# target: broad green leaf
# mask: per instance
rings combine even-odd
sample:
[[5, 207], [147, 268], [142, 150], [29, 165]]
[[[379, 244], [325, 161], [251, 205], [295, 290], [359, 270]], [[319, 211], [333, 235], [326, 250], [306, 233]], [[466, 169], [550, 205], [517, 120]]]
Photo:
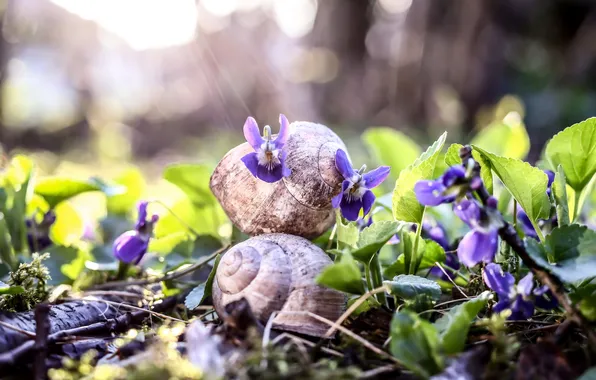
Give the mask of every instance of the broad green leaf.
[[126, 189], [123, 193], [107, 196], [106, 206], [109, 214], [125, 216], [130, 214], [130, 213], [136, 206], [145, 190], [146, 184], [142, 174], [138, 168], [129, 168], [119, 175], [114, 181], [116, 184], [121, 186]]
[[596, 237], [596, 231], [591, 230], [584, 226], [574, 224], [555, 228], [550, 235], [546, 237], [544, 246], [540, 244], [533, 239], [526, 238], [525, 241], [528, 252], [537, 263], [537, 264], [553, 273], [564, 282], [569, 283], [576, 283], [596, 277]]
[[356, 262], [348, 252], [342, 254], [340, 260], [326, 267], [316, 279], [316, 282], [321, 285], [348, 293], [355, 294], [364, 294], [365, 290], [361, 272]]
[[469, 330], [471, 324], [478, 314], [486, 305], [490, 296], [490, 292], [486, 291], [475, 298], [454, 307], [446, 314], [436, 321], [434, 325], [440, 335], [440, 340], [441, 352], [448, 355], [456, 354], [463, 351]]
[[56, 220], [50, 229], [50, 237], [54, 244], [59, 245], [68, 246], [79, 240], [83, 233], [83, 229], [84, 227], [82, 219], [76, 209], [69, 202], [62, 202], [55, 207]]
[[355, 222], [349, 222], [346, 224], [343, 223], [342, 218], [338, 211], [336, 214], [336, 221], [337, 237], [339, 249], [343, 249], [347, 247], [356, 248], [359, 237], [359, 231], [357, 226]]
[[166, 255], [174, 252], [176, 248], [181, 244], [186, 242], [192, 239], [188, 232], [184, 231], [179, 231], [159, 238], [151, 240], [148, 248], [148, 252], [157, 253], [161, 255]]
[[390, 344], [390, 351], [394, 357], [398, 359], [404, 365], [419, 376], [425, 378], [427, 378], [441, 371], [443, 364], [438, 354], [438, 333], [434, 326], [425, 320], [421, 319], [418, 315], [410, 311], [404, 310], [394, 314], [391, 324], [390, 335], [391, 339]]
[[561, 165], [565, 174], [567, 182], [576, 192], [581, 192], [592, 178], [596, 172], [596, 118], [590, 118], [582, 122], [573, 125], [560, 132], [551, 139], [546, 146], [545, 155], [553, 169]]
[[384, 281], [383, 283], [387, 288], [388, 292], [403, 299], [414, 299], [421, 295], [428, 296], [433, 300], [436, 301], [441, 297], [441, 286], [436, 282], [423, 277], [412, 275], [399, 275], [391, 281]]
[[367, 264], [369, 263], [373, 255], [382, 248], [389, 239], [396, 234], [398, 225], [398, 223], [394, 221], [379, 221], [373, 223], [371, 226], [364, 228], [359, 237], [356, 250], [352, 251], [352, 255], [355, 259]]
[[[43, 263], [48, 267], [51, 278], [48, 282], [49, 285], [58, 285], [72, 280], [83, 270], [86, 257], [77, 248], [54, 245], [43, 251], [43, 253], [47, 252], [50, 253], [50, 258]], [[69, 266], [68, 264], [73, 264]]]
[[492, 169], [519, 204], [521, 205], [530, 219], [535, 222], [539, 219], [545, 219], [549, 217], [550, 213], [550, 202], [546, 193], [548, 178], [546, 174], [541, 170], [532, 166], [525, 162], [518, 160], [497, 156], [474, 146], [474, 149], [481, 153], [491, 164]]
[[561, 165], [559, 165], [555, 174], [555, 178], [552, 187], [552, 192], [555, 200], [558, 225], [563, 226], [570, 224], [569, 203], [566, 188], [567, 187], [565, 175]]
[[[358, 316], [358, 315], [373, 309], [380, 307], [381, 305], [377, 299], [373, 297], [368, 297], [362, 304], [357, 307], [351, 315], [353, 317]], [[349, 298], [347, 304], [347, 308], [351, 307], [353, 303], [360, 299], [361, 295], [356, 295]]]
[[174, 164], [168, 166], [163, 173], [163, 178], [180, 188], [197, 207], [202, 207], [216, 203], [216, 200], [209, 187], [209, 183], [212, 169], [206, 165], [200, 164]]
[[43, 197], [51, 208], [62, 202], [82, 193], [94, 191], [102, 191], [111, 194], [116, 194], [124, 190], [119, 187], [111, 187], [97, 179], [83, 180], [65, 177], [47, 177], [38, 179], [34, 189], [35, 193]]
[[596, 293], [595, 293], [581, 300], [579, 304], [579, 309], [583, 315], [591, 321], [596, 321]]
[[16, 285], [14, 286], [10, 286], [7, 284], [0, 281], [0, 295], [11, 295], [20, 294], [24, 292], [26, 290], [21, 286]]
[[517, 159], [524, 159], [528, 154], [530, 147], [530, 140], [524, 124], [519, 120], [512, 120], [511, 122], [507, 121], [497, 121], [484, 128], [472, 139], [471, 144], [475, 145], [487, 151], [499, 156]]
[[445, 142], [446, 136], [445, 132], [441, 137], [420, 156], [416, 161], [401, 172], [396, 182], [392, 200], [394, 218], [401, 221], [417, 223], [421, 223], [424, 210], [424, 206], [419, 203], [414, 192], [414, 187], [417, 182], [421, 180], [430, 179], [433, 174], [439, 154]]
[[401, 132], [391, 128], [385, 127], [374, 127], [366, 130], [362, 136], [362, 138], [367, 149], [371, 154], [378, 165], [387, 165], [391, 167], [390, 177], [395, 181], [398, 177], [399, 173], [409, 165], [412, 164], [421, 153], [420, 147], [406, 135]]
[[[479, 152], [473, 151], [472, 154], [473, 158], [479, 163], [481, 168], [480, 172], [480, 176], [488, 192], [491, 194], [493, 193], [493, 175], [491, 169], [490, 162], [485, 159]], [[448, 149], [445, 158], [445, 163], [449, 166], [458, 165], [462, 164], [459, 152], [463, 145], [459, 144], [452, 144]]]
[[[21, 155], [16, 155], [11, 161], [8, 167], [4, 173], [3, 180], [7, 189], [2, 189], [2, 199], [3, 211], [11, 237], [11, 241], [15, 252], [22, 252], [27, 245], [27, 233], [25, 223], [28, 199], [30, 198], [30, 183], [33, 173], [33, 163], [28, 157]], [[12, 201], [9, 210], [7, 202], [9, 195]]]
[[215, 259], [214, 264], [206, 282], [200, 284], [196, 287], [189, 293], [185, 299], [185, 305], [188, 309], [193, 310], [199, 306], [206, 298], [212, 294], [212, 286], [213, 282], [221, 256], [222, 255], [218, 255]]

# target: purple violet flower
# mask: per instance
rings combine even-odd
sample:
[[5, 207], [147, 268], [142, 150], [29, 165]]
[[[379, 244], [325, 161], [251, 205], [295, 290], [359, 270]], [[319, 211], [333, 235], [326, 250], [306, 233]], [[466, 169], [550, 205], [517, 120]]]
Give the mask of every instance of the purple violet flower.
[[368, 227], [372, 225], [373, 221], [372, 215], [366, 219], [363, 217], [364, 218], [360, 218], [356, 221], [356, 225], [359, 231], [362, 231], [363, 229]]
[[440, 224], [436, 223], [432, 224], [429, 222], [423, 222], [422, 227], [422, 232], [421, 230], [422, 237], [430, 239], [434, 241], [440, 245], [444, 250], [449, 250], [449, 242], [445, 230]]
[[289, 135], [289, 123], [287, 118], [281, 113], [279, 118], [280, 126], [280, 131], [276, 138], [272, 139], [271, 127], [267, 125], [263, 128], [264, 134], [262, 137], [259, 131], [258, 125], [254, 118], [248, 116], [243, 129], [245, 138], [255, 151], [246, 155], [241, 159], [249, 171], [257, 178], [269, 183], [274, 183], [291, 174], [291, 170], [285, 166], [285, 161], [287, 153], [283, 148]]
[[497, 294], [499, 299], [497, 303], [492, 309], [496, 312], [501, 312], [507, 309], [511, 310], [511, 314], [507, 319], [514, 320], [524, 320], [530, 318], [534, 313], [534, 305], [544, 309], [551, 309], [556, 307], [557, 303], [553, 296], [545, 286], [534, 289], [534, 283], [533, 274], [529, 273], [515, 285], [515, 279], [510, 273], [504, 272], [498, 264], [490, 263], [484, 268], [483, 275], [483, 279], [487, 286]]
[[414, 188], [415, 193], [418, 200], [422, 205], [429, 206], [436, 206], [445, 203], [450, 203], [455, 201], [461, 190], [458, 185], [459, 185], [465, 180], [466, 174], [465, 168], [461, 165], [454, 165], [447, 169], [443, 175], [436, 180], [425, 180], [417, 182]]
[[355, 221], [358, 219], [360, 210], [363, 209], [365, 217], [369, 213], [375, 200], [375, 196], [370, 189], [374, 188], [383, 182], [389, 174], [390, 170], [389, 166], [382, 166], [365, 174], [362, 173], [366, 170], [366, 164], [358, 171], [354, 170], [346, 154], [343, 150], [339, 149], [336, 153], [335, 160], [336, 167], [340, 173], [344, 178], [342, 185], [342, 191], [332, 199], [332, 206], [335, 208], [340, 207], [343, 216], [350, 221]]
[[149, 219], [147, 219], [147, 210], [148, 202], [140, 202], [138, 206], [138, 218], [134, 229], [121, 234], [114, 242], [113, 249], [114, 256], [120, 261], [128, 264], [131, 263], [138, 264], [147, 251], [154, 226], [158, 219], [158, 215], [154, 215]]
[[552, 184], [554, 182], [555, 174], [553, 171], [549, 170], [544, 170], [544, 172], [547, 176], [548, 178], [547, 189], [546, 191], [548, 196], [550, 197]]
[[465, 199], [454, 206], [454, 213], [472, 229], [463, 238], [460, 242], [457, 251], [460, 262], [468, 267], [472, 267], [481, 262], [489, 263], [493, 261], [498, 248], [498, 230], [501, 225], [496, 218], [490, 218], [489, 209], [496, 212], [496, 201], [490, 202], [492, 207], [488, 206], [485, 210], [475, 201]]

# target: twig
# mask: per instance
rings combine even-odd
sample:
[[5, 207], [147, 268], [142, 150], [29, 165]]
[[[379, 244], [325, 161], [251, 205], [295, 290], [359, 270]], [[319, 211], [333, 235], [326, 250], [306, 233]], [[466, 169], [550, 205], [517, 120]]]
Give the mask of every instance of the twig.
[[[523, 242], [511, 224], [503, 219], [503, 225], [498, 231], [499, 235], [518, 255], [529, 269], [534, 273], [541, 283], [547, 286], [551, 291], [553, 295], [566, 312], [569, 318], [584, 330], [588, 337], [593, 350], [596, 350], [596, 334], [590, 324], [590, 323], [572, 303], [565, 292], [563, 283], [558, 278], [542, 268], [538, 264], [530, 255], [527, 251]], [[474, 160], [474, 170], [476, 175], [480, 175], [480, 165], [472, 158], [472, 148], [469, 146], [464, 146], [460, 151], [460, 157], [465, 166], [469, 160]], [[487, 205], [488, 200], [490, 196], [483, 183], [476, 191], [483, 205]]]
[[380, 367], [363, 372], [357, 377], [361, 379], [378, 378], [379, 375], [386, 373], [395, 371], [399, 369], [400, 368], [393, 365], [385, 365]]
[[163, 314], [145, 309], [124, 303], [105, 300], [103, 299], [99, 299], [88, 297], [80, 299], [68, 298], [63, 299], [66, 301], [77, 301], [84, 300], [100, 302], [106, 303], [108, 305], [115, 306], [117, 310], [120, 307], [126, 308], [139, 311], [147, 312], [152, 315], [159, 317], [163, 319], [170, 319], [178, 322], [189, 323], [189, 321], [185, 321], [180, 319]]
[[[153, 311], [141, 308], [141, 311], [137, 311], [130, 313], [126, 313], [114, 318], [101, 322], [94, 323], [90, 325], [59, 331], [48, 336], [46, 342], [48, 346], [68, 338], [79, 336], [91, 336], [103, 333], [110, 333], [119, 331], [123, 331], [133, 323], [139, 323], [148, 315]], [[35, 342], [30, 340], [7, 352], [0, 354], [0, 373], [4, 373], [10, 368], [23, 359], [23, 357], [35, 349]], [[155, 305], [154, 309], [162, 311], [172, 307], [176, 304], [176, 297], [166, 298], [162, 303]]]
[[132, 286], [134, 285], [139, 286], [146, 285], [158, 282], [167, 281], [182, 277], [193, 272], [213, 259], [218, 255], [226, 251], [231, 245], [227, 244], [206, 257], [202, 260], [183, 269], [169, 273], [163, 276], [150, 279], [131, 281], [115, 281], [93, 286], [92, 289], [108, 289], [121, 286]]
[[469, 299], [469, 296], [465, 293], [461, 287], [457, 285], [439, 262], [435, 262], [435, 265], [439, 267], [440, 270], [444, 273], [447, 278], [458, 290], [466, 299]]
[[3, 321], [0, 321], [0, 326], [2, 326], [6, 328], [17, 332], [27, 336], [27, 337], [31, 338], [35, 338], [36, 335], [33, 333], [19, 328]]
[[376, 294], [383, 292], [387, 290], [385, 286], [383, 286], [369, 291], [357, 299], [336, 321], [332, 327], [328, 330], [324, 336], [324, 338], [330, 338], [335, 332], [342, 323], [363, 303], [369, 298]]
[[46, 361], [48, 350], [47, 341], [51, 326], [51, 323], [49, 317], [50, 305], [46, 303], [40, 303], [35, 309], [36, 333], [34, 345], [34, 349], [36, 353], [34, 365], [34, 380], [45, 380], [47, 375], [46, 368]]

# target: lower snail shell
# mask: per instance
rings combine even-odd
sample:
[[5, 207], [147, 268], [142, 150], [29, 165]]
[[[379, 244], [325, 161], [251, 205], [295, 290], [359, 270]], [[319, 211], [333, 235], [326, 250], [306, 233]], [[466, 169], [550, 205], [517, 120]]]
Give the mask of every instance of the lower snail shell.
[[328, 128], [320, 124], [299, 121], [291, 123], [288, 139], [284, 148], [287, 152], [286, 166], [292, 171], [291, 175], [275, 183], [267, 183], [252, 176], [240, 159], [254, 149], [247, 143], [242, 144], [228, 152], [216, 167], [210, 181], [211, 190], [234, 225], [246, 234], [252, 236], [268, 233], [285, 233], [310, 238], [320, 236], [332, 226], [335, 220], [331, 199], [340, 192], [343, 178], [335, 167], [335, 154], [338, 149], [347, 150], [341, 139]]
[[[301, 312], [308, 311], [333, 321], [340, 317], [345, 307], [346, 297], [338, 291], [320, 286], [315, 283], [315, 278], [327, 266], [333, 263], [323, 250], [304, 238], [285, 234], [267, 234], [251, 238], [235, 246], [225, 253], [221, 259], [214, 278], [212, 295], [215, 309], [219, 315], [223, 315], [225, 304], [244, 298], [248, 301], [255, 316], [265, 324], [274, 311], [291, 312]], [[282, 330], [295, 332], [318, 337], [323, 336], [330, 326], [305, 314], [297, 313], [279, 313], [273, 320], [273, 327]]]

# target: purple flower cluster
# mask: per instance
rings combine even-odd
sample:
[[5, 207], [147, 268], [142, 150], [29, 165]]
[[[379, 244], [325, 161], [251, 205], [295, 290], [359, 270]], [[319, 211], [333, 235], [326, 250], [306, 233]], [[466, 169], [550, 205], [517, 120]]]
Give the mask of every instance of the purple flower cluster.
[[158, 221], [158, 215], [153, 215], [149, 220], [147, 212], [148, 202], [140, 202], [138, 206], [138, 217], [134, 230], [127, 231], [121, 235], [114, 241], [113, 248], [114, 256], [120, 261], [127, 264], [131, 263], [138, 264], [147, 251], [152, 233], [154, 224]]
[[[458, 196], [462, 195], [462, 190], [465, 190], [466, 179], [466, 169], [461, 165], [454, 165], [447, 169], [447, 171], [437, 180], [430, 180], [420, 181], [415, 185], [414, 190], [417, 198], [420, 203], [427, 206], [437, 206], [443, 203], [450, 203], [456, 200]], [[465, 196], [465, 191], [463, 193]]]
[[263, 128], [265, 135], [261, 136], [257, 123], [254, 118], [248, 117], [244, 125], [243, 132], [247, 141], [255, 151], [246, 155], [241, 159], [252, 175], [261, 180], [270, 183], [274, 183], [291, 174], [291, 170], [285, 166], [285, 161], [287, 154], [284, 146], [289, 135], [289, 123], [287, 118], [282, 113], [279, 118], [280, 126], [280, 131], [276, 138], [272, 139], [271, 127], [267, 125]]
[[370, 189], [379, 185], [386, 179], [391, 169], [387, 166], [382, 166], [365, 174], [366, 166], [357, 171], [353, 168], [346, 154], [343, 150], [339, 149], [336, 153], [335, 160], [336, 167], [344, 179], [341, 192], [331, 200], [334, 208], [340, 208], [343, 216], [350, 221], [357, 221], [361, 209], [362, 210], [365, 217], [370, 211], [375, 200], [375, 196]]
[[498, 264], [490, 263], [484, 268], [483, 279], [487, 286], [497, 294], [499, 299], [493, 310], [496, 312], [501, 312], [505, 310], [511, 310], [510, 320], [522, 320], [530, 318], [534, 313], [535, 306], [544, 309], [551, 309], [557, 306], [557, 302], [552, 295], [548, 287], [544, 286], [535, 288], [534, 281], [532, 273], [529, 273], [516, 284], [513, 275], [507, 272], [504, 272]]

